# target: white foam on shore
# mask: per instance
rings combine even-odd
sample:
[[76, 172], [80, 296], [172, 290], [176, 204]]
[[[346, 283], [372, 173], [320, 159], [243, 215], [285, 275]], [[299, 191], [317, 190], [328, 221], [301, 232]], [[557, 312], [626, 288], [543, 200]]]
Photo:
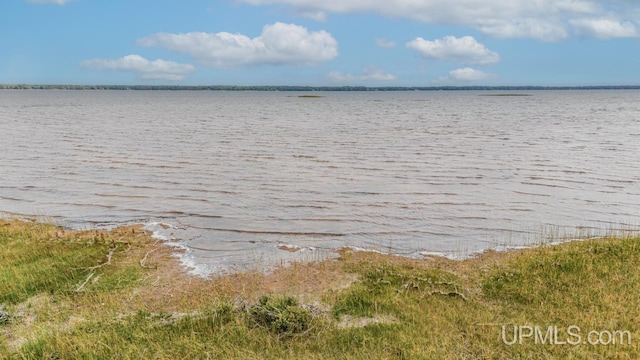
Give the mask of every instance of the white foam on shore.
[[179, 259], [182, 266], [186, 269], [188, 274], [204, 278], [208, 278], [212, 274], [216, 272], [220, 272], [224, 270], [222, 266], [216, 267], [215, 268], [206, 264], [198, 263], [193, 255], [193, 250], [186, 244], [182, 241], [174, 237], [172, 230], [178, 229], [173, 225], [155, 221], [144, 224], [143, 229], [152, 232], [151, 237], [163, 241], [166, 245], [180, 249], [180, 251], [174, 253], [174, 256]]
[[[445, 258], [451, 260], [461, 261], [467, 259], [477, 256], [482, 253], [489, 249], [481, 249], [481, 250], [461, 252], [457, 251], [448, 252], [426, 251], [422, 251], [414, 253], [409, 257], [413, 258], [420, 259], [432, 257], [436, 257]], [[506, 248], [502, 249], [498, 249], [492, 248], [492, 250], [503, 251], [512, 250]], [[527, 248], [523, 246], [522, 248]]]
[[317, 250], [317, 248], [312, 246], [301, 246], [289, 243], [278, 243], [276, 247], [281, 250], [285, 251], [301, 253], [313, 251]]
[[377, 250], [369, 249], [364, 248], [356, 246], [345, 246], [344, 249], [348, 249], [354, 252], [368, 252], [380, 254], [386, 254], [382, 252]]

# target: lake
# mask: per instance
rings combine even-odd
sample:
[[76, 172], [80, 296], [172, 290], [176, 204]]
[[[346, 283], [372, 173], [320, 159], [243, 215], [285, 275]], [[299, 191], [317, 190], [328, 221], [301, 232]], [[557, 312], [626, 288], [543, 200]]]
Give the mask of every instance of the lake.
[[157, 236], [187, 249], [181, 259], [200, 274], [268, 267], [295, 260], [315, 260], [332, 256], [333, 250], [347, 246], [413, 257], [436, 254], [460, 258], [484, 250], [526, 246], [543, 241], [637, 229], [640, 210], [640, 90], [577, 91], [518, 91], [516, 96], [501, 96], [495, 91], [318, 92], [319, 98], [299, 97], [308, 93], [284, 92], [164, 91], [10, 91], [0, 91], [0, 211], [7, 217], [30, 215], [71, 228], [88, 229], [142, 223]]

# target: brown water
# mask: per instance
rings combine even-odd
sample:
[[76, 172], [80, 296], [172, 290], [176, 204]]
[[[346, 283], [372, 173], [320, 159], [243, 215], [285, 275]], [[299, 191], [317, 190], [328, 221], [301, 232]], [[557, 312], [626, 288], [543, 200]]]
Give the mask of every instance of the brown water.
[[[199, 273], [277, 264], [285, 260], [324, 257], [329, 250], [349, 246], [411, 256], [434, 252], [457, 257], [488, 248], [526, 245], [545, 236], [544, 232], [597, 233], [613, 228], [636, 229], [640, 213], [640, 91], [535, 91], [521, 97], [485, 96], [491, 92], [327, 92], [320, 98], [300, 98], [293, 92], [0, 91], [0, 208], [6, 216], [25, 214], [44, 216], [69, 227], [86, 228], [144, 222], [157, 236], [171, 238], [189, 249], [184, 261], [198, 266]], [[294, 253], [279, 249], [282, 244], [302, 250]]]

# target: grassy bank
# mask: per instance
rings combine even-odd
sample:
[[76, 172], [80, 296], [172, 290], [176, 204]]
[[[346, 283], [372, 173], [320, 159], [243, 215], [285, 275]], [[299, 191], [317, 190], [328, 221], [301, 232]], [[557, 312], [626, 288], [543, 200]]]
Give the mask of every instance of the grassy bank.
[[150, 238], [142, 229], [133, 227], [107, 231], [70, 232], [44, 224], [0, 220], [0, 358], [66, 359], [151, 358], [159, 359], [254, 358], [344, 358], [469, 359], [572, 358], [634, 359], [640, 357], [640, 238], [599, 239], [504, 253], [488, 252], [477, 258], [458, 262], [439, 258], [413, 260], [376, 254], [344, 252], [339, 259], [313, 264], [299, 264], [267, 274], [243, 273], [205, 280], [186, 275], [172, 255], [173, 250]]

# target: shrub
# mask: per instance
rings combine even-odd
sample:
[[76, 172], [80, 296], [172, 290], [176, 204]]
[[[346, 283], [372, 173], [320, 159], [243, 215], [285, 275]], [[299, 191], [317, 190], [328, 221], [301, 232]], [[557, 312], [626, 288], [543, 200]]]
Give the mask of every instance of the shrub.
[[309, 329], [312, 317], [309, 310], [300, 307], [297, 300], [292, 297], [278, 297], [262, 296], [256, 304], [249, 309], [249, 313], [252, 319], [258, 324], [267, 328], [271, 331], [284, 335], [303, 332]]

